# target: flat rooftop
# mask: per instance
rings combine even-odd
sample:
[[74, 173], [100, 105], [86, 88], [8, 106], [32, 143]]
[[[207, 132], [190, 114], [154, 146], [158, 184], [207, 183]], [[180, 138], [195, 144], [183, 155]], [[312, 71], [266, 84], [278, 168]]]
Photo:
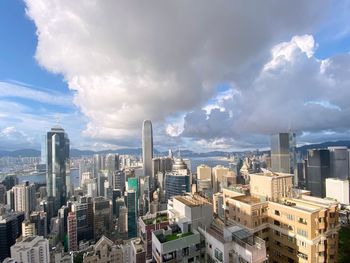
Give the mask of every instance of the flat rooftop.
[[196, 207], [204, 205], [212, 205], [208, 201], [201, 197], [195, 195], [193, 196], [176, 196], [173, 198], [184, 204], [190, 207]]
[[238, 196], [233, 198], [233, 200], [235, 200], [251, 205], [262, 203], [266, 202], [266, 200], [255, 197], [248, 195], [244, 195], [246, 196]]

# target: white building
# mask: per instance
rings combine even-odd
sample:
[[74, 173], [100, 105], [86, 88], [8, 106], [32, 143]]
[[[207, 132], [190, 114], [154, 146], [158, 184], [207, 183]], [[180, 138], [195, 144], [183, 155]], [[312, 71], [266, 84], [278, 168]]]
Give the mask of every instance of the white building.
[[327, 178], [326, 181], [326, 197], [332, 198], [336, 200], [342, 204], [349, 204], [349, 180], [345, 180], [334, 178]]
[[17, 262], [26, 263], [50, 263], [49, 246], [49, 241], [41, 236], [32, 236], [28, 237], [12, 246], [11, 247], [11, 258], [15, 259]]

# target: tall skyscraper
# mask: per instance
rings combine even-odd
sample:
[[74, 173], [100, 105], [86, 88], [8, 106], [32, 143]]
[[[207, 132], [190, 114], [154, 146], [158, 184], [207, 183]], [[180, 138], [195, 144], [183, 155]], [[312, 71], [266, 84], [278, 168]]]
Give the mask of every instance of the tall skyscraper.
[[291, 158], [290, 153], [290, 145], [289, 147], [290, 138], [289, 133], [279, 133], [271, 136], [271, 168], [273, 172], [288, 173], [290, 173], [291, 168], [290, 161]]
[[137, 202], [136, 191], [132, 190], [128, 190], [127, 195], [127, 200], [128, 220], [128, 238], [133, 238], [137, 236]]
[[307, 165], [306, 186], [307, 190], [311, 190], [311, 195], [319, 197], [325, 197], [326, 192], [325, 185], [325, 181], [327, 177], [330, 177], [330, 154], [329, 150], [325, 149], [315, 149], [313, 150], [308, 150]]
[[152, 168], [153, 148], [153, 137], [152, 124], [150, 120], [146, 120], [143, 122], [142, 131], [142, 153], [143, 163], [144, 175], [147, 176], [152, 176]]
[[349, 178], [349, 153], [347, 147], [327, 147], [330, 152], [330, 176], [333, 178], [337, 178], [341, 179], [346, 180]]
[[78, 250], [77, 228], [77, 217], [75, 212], [69, 212], [67, 219], [68, 238], [68, 248], [70, 251], [74, 251]]
[[69, 156], [69, 141], [68, 136], [65, 132], [63, 128], [57, 126], [48, 131], [46, 137], [47, 141], [47, 148], [46, 146], [47, 154], [47, 172], [46, 176], [47, 190], [47, 195], [51, 202], [53, 202], [54, 208], [53, 210], [55, 215], [60, 207], [66, 203], [66, 166], [68, 162]]
[[119, 170], [120, 166], [119, 161], [120, 163], [119, 156], [120, 155], [112, 154], [108, 154], [106, 157], [106, 167], [108, 178], [109, 186], [113, 188], [114, 184], [115, 184], [114, 179], [114, 174]]

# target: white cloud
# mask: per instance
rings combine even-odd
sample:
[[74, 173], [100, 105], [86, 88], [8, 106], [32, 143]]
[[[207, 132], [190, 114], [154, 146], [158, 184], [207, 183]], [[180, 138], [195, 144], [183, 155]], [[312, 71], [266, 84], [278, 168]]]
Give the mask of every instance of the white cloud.
[[[89, 120], [84, 135], [100, 140], [113, 141], [119, 145], [131, 144], [139, 134], [143, 119], [151, 119], [155, 122], [160, 122], [177, 113], [189, 111], [204, 107], [209, 99], [216, 96], [216, 84], [224, 82], [242, 84], [256, 74], [261, 67], [271, 45], [297, 34], [304, 34], [313, 30], [328, 9], [329, 1], [324, 2], [321, 6], [317, 1], [254, 1], [250, 3], [240, 0], [216, 2], [209, 0], [199, 2], [193, 1], [160, 1], [155, 4], [143, 2], [104, 0], [106, 1], [64, 0], [60, 1], [26, 0], [29, 17], [36, 23], [38, 39], [36, 58], [41, 65], [50, 71], [63, 74], [70, 88], [76, 92], [74, 101]], [[312, 43], [295, 37], [295, 45], [302, 48], [306, 54], [310, 55]], [[227, 112], [211, 110], [213, 117], [208, 120], [211, 124], [203, 128], [203, 135], [216, 125], [215, 114], [219, 116]], [[170, 124], [163, 127], [171, 134], [179, 134], [181, 126]], [[215, 104], [229, 103], [230, 99], [223, 99]], [[236, 108], [227, 116], [229, 117], [238, 112]], [[219, 136], [220, 131], [217, 127], [213, 132]], [[207, 117], [200, 112], [199, 117]], [[224, 123], [217, 123], [226, 126], [231, 126]]]
[[30, 99], [31, 100], [54, 105], [67, 106], [72, 106], [72, 98], [71, 96], [60, 93], [53, 90], [41, 89], [32, 87], [26, 84], [17, 82], [8, 82], [0, 81], [0, 98], [5, 98], [9, 97], [18, 98]]

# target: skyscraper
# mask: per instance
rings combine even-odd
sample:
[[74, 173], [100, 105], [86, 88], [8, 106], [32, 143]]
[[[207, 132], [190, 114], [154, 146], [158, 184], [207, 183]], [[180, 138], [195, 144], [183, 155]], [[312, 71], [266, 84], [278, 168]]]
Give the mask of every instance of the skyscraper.
[[290, 136], [289, 133], [279, 133], [271, 136], [271, 168], [273, 172], [288, 173], [290, 173], [291, 167], [290, 162], [291, 158], [290, 153], [290, 148], [289, 144], [290, 140]]
[[46, 179], [47, 187], [47, 193], [49, 200], [53, 202], [54, 208], [53, 210], [55, 214], [59, 208], [66, 203], [66, 166], [68, 161], [69, 155], [69, 141], [68, 136], [65, 132], [64, 129], [58, 126], [54, 126], [49, 132], [48, 130], [46, 138], [47, 140], [47, 148], [46, 146], [47, 154], [47, 163], [46, 161], [47, 169]]
[[330, 176], [330, 154], [329, 150], [323, 149], [315, 149], [313, 150], [308, 150], [307, 165], [306, 186], [307, 190], [311, 190], [311, 195], [319, 197], [325, 197], [326, 192], [325, 189], [325, 182], [326, 178]]
[[330, 176], [333, 178], [337, 178], [341, 179], [346, 180], [349, 178], [349, 153], [347, 147], [343, 147], [339, 146], [341, 147], [327, 147], [330, 152]]
[[142, 131], [142, 153], [143, 163], [144, 175], [147, 176], [152, 176], [152, 168], [153, 148], [153, 139], [152, 124], [150, 120], [146, 120], [143, 122]]
[[128, 220], [128, 238], [133, 238], [137, 236], [137, 202], [136, 191], [132, 190], [128, 190], [127, 195], [127, 200]]
[[76, 251], [78, 248], [77, 229], [77, 217], [75, 212], [69, 212], [67, 219], [68, 238], [68, 249], [71, 251]]

